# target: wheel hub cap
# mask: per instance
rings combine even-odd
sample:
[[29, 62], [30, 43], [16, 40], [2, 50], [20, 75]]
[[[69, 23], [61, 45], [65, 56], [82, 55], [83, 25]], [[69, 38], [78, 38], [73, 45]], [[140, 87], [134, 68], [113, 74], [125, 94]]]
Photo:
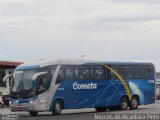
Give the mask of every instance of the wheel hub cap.
[[132, 100], [132, 104], [135, 108], [136, 107], [138, 103], [137, 102], [136, 100]]
[[122, 103], [122, 107], [125, 108], [127, 107], [127, 105], [126, 101], [123, 101]]
[[56, 111], [59, 112], [60, 112], [61, 109], [60, 104], [56, 104]]

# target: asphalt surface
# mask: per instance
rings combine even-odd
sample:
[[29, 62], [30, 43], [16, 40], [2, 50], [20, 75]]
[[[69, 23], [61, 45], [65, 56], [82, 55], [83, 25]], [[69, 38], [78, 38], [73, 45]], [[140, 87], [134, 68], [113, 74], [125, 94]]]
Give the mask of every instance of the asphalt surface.
[[[10, 112], [8, 108], [1, 108], [0, 111], [1, 117], [0, 115], [0, 120], [7, 120], [3, 118], [5, 118], [8, 114], [9, 115], [12, 117], [11, 114], [15, 115], [15, 119], [12, 118], [12, 119], [11, 120], [16, 120], [16, 118], [19, 120], [110, 120], [114, 119], [119, 120], [132, 120], [136, 119], [141, 120], [141, 119], [159, 120], [160, 118], [160, 103], [157, 103], [149, 105], [141, 106], [136, 110], [118, 110], [102, 112], [96, 112], [95, 109], [84, 109], [68, 110], [64, 110], [61, 115], [52, 115], [52, 113], [50, 112], [43, 112], [39, 113], [39, 115], [34, 117], [30, 116], [28, 112], [22, 112], [14, 113]], [[9, 120], [11, 119], [8, 119]]]

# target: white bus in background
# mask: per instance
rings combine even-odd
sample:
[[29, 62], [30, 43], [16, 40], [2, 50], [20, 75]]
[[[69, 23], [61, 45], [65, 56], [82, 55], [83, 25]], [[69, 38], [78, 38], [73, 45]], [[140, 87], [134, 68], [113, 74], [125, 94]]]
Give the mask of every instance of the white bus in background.
[[0, 85], [0, 93], [9, 94], [10, 94], [10, 89], [9, 80], [3, 81], [3, 77], [5, 77], [5, 76], [13, 73], [14, 69], [2, 69], [1, 68], [0, 73], [2, 77], [0, 77], [0, 82], [1, 80]]
[[5, 105], [9, 106], [10, 91], [10, 82], [8, 77], [5, 82], [3, 79], [3, 77], [6, 78], [3, 76], [8, 76], [8, 75], [13, 73], [14, 69], [1, 69], [0, 72], [0, 84], [1, 82], [0, 87], [0, 108], [1, 108]]

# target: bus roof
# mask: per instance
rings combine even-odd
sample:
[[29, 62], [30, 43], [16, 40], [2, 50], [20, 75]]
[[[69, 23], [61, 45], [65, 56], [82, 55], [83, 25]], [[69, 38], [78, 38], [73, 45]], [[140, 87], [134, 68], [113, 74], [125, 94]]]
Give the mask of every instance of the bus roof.
[[39, 68], [51, 65], [56, 65], [60, 64], [67, 65], [91, 65], [104, 64], [115, 65], [113, 64], [120, 65], [153, 65], [152, 63], [144, 62], [131, 62], [133, 61], [129, 62], [130, 61], [123, 62], [119, 61], [121, 62], [115, 61], [107, 61], [95, 60], [91, 60], [75, 59], [60, 59], [56, 60], [43, 60], [30, 62], [19, 65], [19, 66], [15, 69], [19, 71], [22, 70], [26, 70]]

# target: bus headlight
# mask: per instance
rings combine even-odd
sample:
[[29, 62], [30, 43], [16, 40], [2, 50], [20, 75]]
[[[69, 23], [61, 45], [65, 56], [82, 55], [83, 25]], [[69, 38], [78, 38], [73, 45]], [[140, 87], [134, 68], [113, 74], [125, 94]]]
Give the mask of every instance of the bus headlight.
[[34, 101], [31, 100], [29, 103], [29, 109], [32, 110], [34, 109], [34, 103], [33, 105]]
[[33, 103], [32, 99], [29, 103], [31, 106]]
[[9, 100], [9, 104], [12, 104], [11, 100], [10, 102]]

